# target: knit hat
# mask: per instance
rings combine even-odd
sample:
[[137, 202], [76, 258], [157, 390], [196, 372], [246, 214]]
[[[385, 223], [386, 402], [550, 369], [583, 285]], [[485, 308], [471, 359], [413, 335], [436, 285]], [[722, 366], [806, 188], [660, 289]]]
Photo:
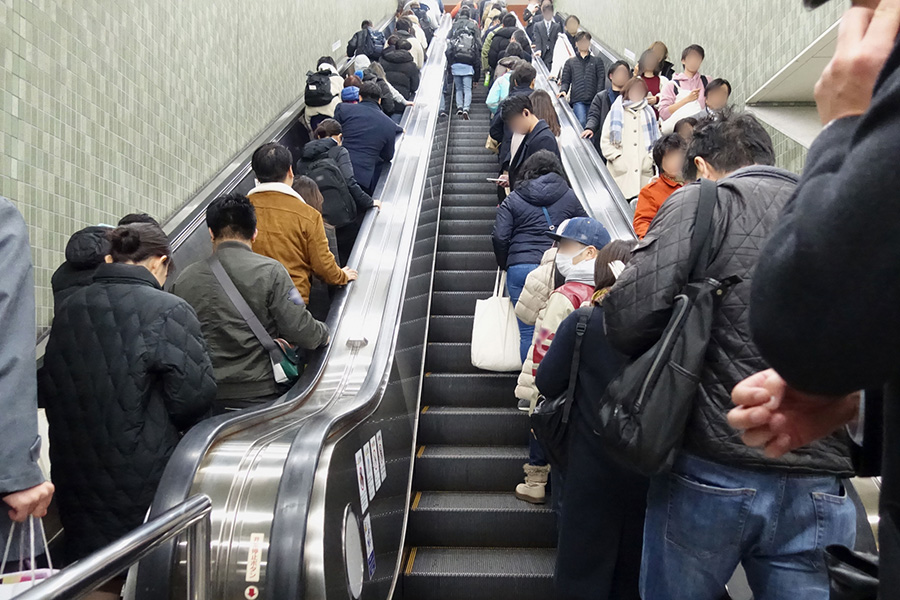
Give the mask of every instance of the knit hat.
[[358, 102], [360, 98], [359, 92], [359, 88], [355, 86], [344, 87], [341, 94], [341, 98], [343, 102]]

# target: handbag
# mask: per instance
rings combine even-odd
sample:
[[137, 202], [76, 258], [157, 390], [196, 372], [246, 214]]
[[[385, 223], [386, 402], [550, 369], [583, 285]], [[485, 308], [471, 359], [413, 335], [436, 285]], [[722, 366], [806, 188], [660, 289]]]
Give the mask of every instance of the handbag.
[[573, 401], [580, 361], [582, 342], [593, 311], [590, 307], [578, 311], [579, 318], [576, 327], [576, 336], [570, 370], [569, 384], [566, 392], [552, 399], [541, 396], [530, 418], [532, 430], [535, 437], [542, 447], [549, 462], [555, 467], [565, 469], [567, 462], [567, 433], [570, 414]]
[[[30, 568], [26, 568], [21, 558], [19, 562], [19, 571], [4, 573], [11, 548], [16, 528], [19, 523], [12, 522], [0, 566], [0, 600], [5, 600], [14, 598], [18, 595], [36, 586], [41, 581], [50, 577], [59, 571], [53, 567], [42, 520], [29, 516], [28, 523], [28, 530], [30, 534], [29, 548]], [[35, 534], [34, 522], [37, 521], [47, 562], [49, 568], [35, 568], [36, 561]], [[25, 554], [23, 549], [25, 533], [24, 529], [20, 534], [20, 557]]]
[[299, 357], [295, 347], [285, 340], [279, 338], [273, 339], [262, 325], [258, 318], [241, 294], [217, 257], [214, 252], [207, 260], [213, 274], [224, 290], [226, 295], [269, 355], [276, 383], [282, 384], [296, 381], [299, 377]]
[[701, 190], [691, 242], [690, 262], [693, 266], [688, 282], [675, 299], [671, 318], [660, 339], [645, 353], [630, 360], [606, 389], [599, 407], [599, 431], [594, 431], [602, 439], [612, 457], [629, 468], [646, 475], [657, 474], [671, 466], [685, 430], [699, 386], [699, 380], [704, 364], [716, 303], [739, 278], [733, 277], [722, 282], [706, 277], [713, 212], [717, 197], [716, 183], [701, 179]]
[[476, 301], [476, 305], [473, 325], [471, 349], [471, 364], [478, 369], [496, 372], [512, 372], [522, 369], [522, 361], [520, 355], [520, 335], [512, 301], [503, 294], [506, 285], [506, 272], [498, 269], [493, 295], [487, 299]]
[[843, 546], [833, 545], [825, 548], [825, 559], [830, 581], [830, 600], [876, 600], [878, 596], [879, 580], [879, 558], [875, 555], [855, 551]]

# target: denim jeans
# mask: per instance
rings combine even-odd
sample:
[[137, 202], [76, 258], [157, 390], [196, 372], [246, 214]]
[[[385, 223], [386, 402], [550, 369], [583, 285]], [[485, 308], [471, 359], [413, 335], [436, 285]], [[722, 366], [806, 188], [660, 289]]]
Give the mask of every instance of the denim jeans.
[[655, 477], [651, 482], [645, 524], [641, 576], [642, 600], [718, 600], [738, 564], [743, 564], [755, 600], [828, 600], [829, 584], [823, 556], [823, 549], [832, 543], [854, 547], [856, 532], [856, 508], [837, 477], [798, 475], [775, 471], [753, 471], [727, 466], [684, 454], [677, 460], [672, 472]]
[[[517, 303], [524, 287], [525, 281], [529, 273], [538, 267], [538, 264], [518, 264], [507, 267], [507, 287], [509, 295], [513, 305]], [[524, 361], [533, 338], [534, 334], [534, 325], [527, 325], [517, 318], [520, 335], [520, 358]]]
[[473, 77], [471, 74], [466, 76], [453, 76], [456, 93], [456, 100], [457, 108], [465, 112], [469, 111], [471, 107]]
[[590, 104], [582, 102], [578, 102], [571, 105], [575, 115], [583, 128], [586, 126]]

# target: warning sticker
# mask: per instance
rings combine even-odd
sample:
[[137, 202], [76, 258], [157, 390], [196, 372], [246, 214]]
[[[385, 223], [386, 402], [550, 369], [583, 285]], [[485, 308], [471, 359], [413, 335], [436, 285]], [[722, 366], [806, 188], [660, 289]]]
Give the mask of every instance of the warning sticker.
[[368, 443], [372, 457], [373, 468], [374, 472], [374, 480], [376, 491], [381, 488], [382, 480], [380, 462], [378, 458], [378, 453], [376, 440], [374, 436]]
[[259, 591], [256, 586], [250, 585], [245, 590], [244, 595], [247, 600], [255, 600], [259, 595]]
[[375, 554], [371, 520], [371, 515], [366, 515], [363, 523], [364, 527], [366, 550], [369, 578], [372, 578], [376, 569]]
[[249, 546], [245, 582], [260, 582], [260, 571], [261, 561], [264, 544], [264, 533], [252, 533], [250, 536], [250, 542]]
[[372, 461], [371, 451], [368, 443], [364, 443], [363, 448], [366, 477], [368, 485], [368, 492], [369, 500], [375, 499], [374, 498], [376, 490], [374, 482], [374, 475]]
[[369, 503], [363, 455], [363, 450], [358, 450], [355, 455], [360, 499], [360, 508], [362, 515], [366, 512]]
[[387, 474], [386, 468], [386, 464], [382, 434], [380, 429], [376, 435], [377, 450], [378, 460], [380, 466], [382, 481], [386, 480]]

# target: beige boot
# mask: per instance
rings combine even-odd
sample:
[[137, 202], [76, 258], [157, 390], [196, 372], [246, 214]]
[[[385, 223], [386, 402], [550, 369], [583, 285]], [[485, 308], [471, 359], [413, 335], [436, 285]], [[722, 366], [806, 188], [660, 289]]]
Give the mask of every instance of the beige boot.
[[545, 503], [545, 490], [547, 483], [550, 470], [550, 466], [539, 466], [524, 464], [525, 482], [518, 484], [515, 493], [517, 498], [524, 501], [535, 504], [541, 504]]

